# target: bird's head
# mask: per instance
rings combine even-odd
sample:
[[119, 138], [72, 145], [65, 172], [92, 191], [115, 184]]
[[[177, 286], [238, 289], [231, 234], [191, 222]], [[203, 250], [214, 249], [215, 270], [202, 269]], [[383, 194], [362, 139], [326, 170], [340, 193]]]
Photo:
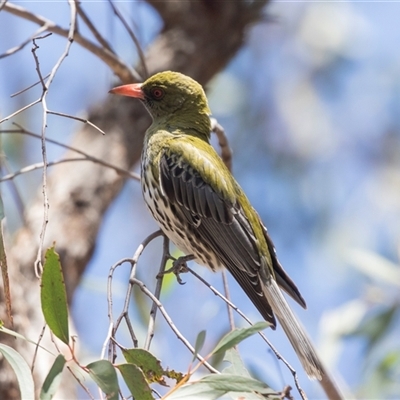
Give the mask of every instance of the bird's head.
[[200, 125], [204, 129], [210, 130], [209, 121], [210, 111], [205, 93], [201, 85], [191, 78], [180, 73], [170, 71], [166, 71], [155, 74], [143, 83], [123, 85], [110, 90], [111, 93], [133, 97], [140, 99], [144, 104], [155, 122], [164, 121], [172, 126], [192, 128], [196, 129]]

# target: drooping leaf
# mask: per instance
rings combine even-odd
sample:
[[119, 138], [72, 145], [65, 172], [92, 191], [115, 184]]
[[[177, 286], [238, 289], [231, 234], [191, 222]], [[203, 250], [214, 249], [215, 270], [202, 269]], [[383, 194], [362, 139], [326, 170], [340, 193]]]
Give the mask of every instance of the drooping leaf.
[[165, 382], [163, 377], [164, 371], [159, 360], [155, 357], [151, 353], [144, 349], [135, 348], [133, 349], [122, 349], [122, 352], [126, 361], [131, 364], [133, 364], [140, 368], [143, 373], [145, 374], [146, 378], [149, 382], [157, 382], [165, 386]]
[[165, 370], [162, 368], [161, 363], [156, 357], [146, 350], [137, 348], [131, 349], [122, 348], [122, 352], [126, 361], [139, 367], [144, 374], [148, 382], [156, 382], [162, 385], [166, 385], [164, 378], [165, 376], [178, 382], [184, 377], [184, 374], [169, 369]]
[[200, 382], [209, 384], [213, 388], [226, 391], [226, 393], [231, 392], [255, 392], [272, 395], [277, 393], [264, 383], [250, 377], [245, 377], [240, 375], [216, 374], [211, 374], [213, 375], [208, 375], [202, 378]]
[[4, 204], [3, 203], [1, 193], [0, 195], [0, 220], [3, 220], [5, 216], [4, 208]]
[[154, 400], [151, 389], [142, 370], [138, 366], [133, 364], [128, 363], [116, 366], [120, 371], [125, 382], [128, 388], [134, 399], [147, 400]]
[[100, 388], [107, 396], [107, 400], [118, 400], [119, 398], [118, 392], [119, 388], [117, 375], [114, 367], [109, 361], [105, 360], [100, 360], [89, 364], [86, 367], [89, 373], [92, 378]]
[[206, 336], [206, 331], [204, 330], [200, 332], [199, 333], [197, 336], [194, 348], [195, 350], [192, 361], [193, 362], [196, 358], [198, 354], [201, 350], [204, 345], [205, 340]]
[[248, 371], [245, 367], [241, 358], [238, 351], [236, 349], [232, 348], [228, 350], [227, 350], [225, 354], [224, 361], [227, 361], [231, 364], [225, 368], [224, 367], [223, 374], [241, 375], [240, 376], [250, 377], [250, 373]]
[[29, 339], [22, 335], [14, 331], [4, 327], [3, 323], [0, 319], [0, 332], [2, 332], [9, 335], [26, 341], [34, 345], [39, 347], [44, 350], [50, 354], [54, 355], [51, 351], [47, 350], [47, 349], [36, 342], [30, 339]]
[[346, 254], [346, 257], [350, 265], [356, 268], [366, 275], [375, 280], [379, 280], [390, 285], [400, 286], [400, 266], [383, 257], [380, 255], [370, 251], [362, 249], [353, 249]]
[[35, 394], [34, 383], [31, 371], [27, 363], [21, 355], [17, 351], [10, 347], [4, 344], [0, 344], [0, 351], [4, 357], [9, 363], [13, 369], [17, 377], [19, 387], [21, 394], [21, 399], [28, 400], [35, 400]]
[[250, 395], [252, 399], [266, 399], [260, 394], [267, 394], [269, 399], [280, 399], [279, 395], [266, 385], [261, 382], [249, 377], [245, 377], [238, 375], [214, 374], [212, 375], [207, 375], [198, 381], [187, 384], [179, 388], [170, 395], [166, 397], [166, 400], [214, 400], [229, 393], [247, 393], [246, 398]]
[[365, 336], [368, 341], [368, 350], [371, 350], [378, 341], [383, 338], [388, 331], [389, 327], [398, 311], [398, 307], [395, 305], [393, 305], [384, 309], [380, 312], [366, 318], [349, 336]]
[[213, 349], [212, 353], [223, 352], [233, 347], [241, 342], [248, 337], [270, 326], [270, 324], [264, 321], [259, 322], [247, 328], [237, 329], [230, 332], [222, 338], [215, 348]]
[[211, 387], [206, 383], [197, 382], [196, 384], [188, 384], [181, 387], [169, 395], [164, 397], [167, 400], [215, 400], [221, 398], [227, 391], [215, 389]]
[[45, 260], [41, 281], [41, 302], [43, 315], [47, 324], [55, 336], [67, 344], [69, 343], [68, 312], [66, 292], [64, 282], [62, 270], [58, 254], [55, 251], [53, 246], [46, 251]]
[[61, 380], [61, 377], [66, 361], [63, 355], [59, 354], [55, 360], [43, 384], [40, 395], [40, 400], [48, 400], [52, 399], [58, 388]]
[[2, 219], [4, 218], [3, 206], [1, 196], [0, 197], [0, 266], [2, 277], [4, 292], [4, 297], [6, 308], [7, 315], [11, 326], [13, 325], [12, 308], [11, 294], [10, 289], [9, 280], [7, 259], [3, 236], [3, 223]]

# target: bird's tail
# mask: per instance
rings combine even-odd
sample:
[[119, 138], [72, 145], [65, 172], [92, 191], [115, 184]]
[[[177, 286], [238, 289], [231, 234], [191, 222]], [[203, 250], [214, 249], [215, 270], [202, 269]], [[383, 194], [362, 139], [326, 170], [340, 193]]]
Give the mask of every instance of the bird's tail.
[[282, 293], [274, 279], [271, 279], [264, 287], [264, 294], [283, 329], [291, 343], [303, 366], [309, 378], [321, 380], [324, 373], [324, 369], [315, 349], [303, 328], [301, 326], [294, 315]]

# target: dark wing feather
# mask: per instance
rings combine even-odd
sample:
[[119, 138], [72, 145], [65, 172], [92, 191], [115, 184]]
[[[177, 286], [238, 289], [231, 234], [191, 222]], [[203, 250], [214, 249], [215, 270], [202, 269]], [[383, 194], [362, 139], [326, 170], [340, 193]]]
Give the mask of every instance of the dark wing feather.
[[[216, 192], [202, 177], [199, 173], [180, 157], [164, 153], [160, 160], [160, 182], [164, 192], [169, 200], [180, 207], [175, 207], [180, 218], [184, 218], [193, 225], [197, 235], [219, 259], [220, 263], [227, 268], [257, 308], [263, 317], [275, 327], [276, 323], [272, 310], [262, 291], [263, 284], [260, 278], [260, 270], [262, 263], [252, 228], [240, 204], [233, 204]], [[305, 303], [293, 282], [289, 278], [277, 260], [272, 243], [265, 231], [265, 235], [275, 271], [278, 284], [304, 307]]]
[[171, 202], [176, 202], [194, 215], [207, 218], [215, 218], [216, 221], [227, 224], [232, 221], [232, 214], [226, 204], [210, 186], [206, 184], [198, 172], [181, 160], [178, 161], [177, 157], [164, 155], [160, 159], [160, 181], [164, 192]]

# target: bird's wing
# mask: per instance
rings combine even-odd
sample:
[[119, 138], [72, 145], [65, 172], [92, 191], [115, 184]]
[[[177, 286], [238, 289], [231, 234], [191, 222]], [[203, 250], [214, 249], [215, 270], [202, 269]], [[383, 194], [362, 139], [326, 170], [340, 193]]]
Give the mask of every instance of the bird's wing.
[[[261, 271], [262, 261], [254, 232], [235, 192], [236, 184], [215, 152], [216, 160], [210, 158], [210, 150], [203, 151], [189, 142], [184, 144], [180, 141], [174, 146], [169, 146], [160, 157], [160, 182], [164, 193], [174, 205], [180, 216], [195, 226], [197, 232], [204, 242], [206, 246], [216, 254], [220, 261], [231, 273], [255, 305], [264, 318], [275, 327], [275, 320], [270, 306], [263, 293], [263, 284], [260, 278], [260, 273], [268, 274], [268, 271]], [[229, 196], [229, 189], [234, 190], [235, 196]], [[199, 157], [203, 159], [198, 164]], [[232, 182], [225, 182], [228, 178]]]
[[[298, 290], [283, 269], [276, 257], [273, 245], [260, 219], [217, 155], [209, 148], [203, 149], [181, 140], [178, 146], [170, 146], [161, 154], [159, 179], [164, 193], [174, 205], [174, 209], [179, 219], [186, 219], [193, 228], [193, 233], [198, 240], [202, 240], [204, 245], [216, 254], [221, 264], [227, 268], [257, 308], [261, 315], [275, 328], [276, 324], [274, 313], [277, 317], [310, 378], [321, 379], [324, 369], [313, 346], [304, 330], [298, 322], [286, 301], [278, 285], [304, 307], [305, 303]], [[230, 196], [229, 185], [234, 194]]]

